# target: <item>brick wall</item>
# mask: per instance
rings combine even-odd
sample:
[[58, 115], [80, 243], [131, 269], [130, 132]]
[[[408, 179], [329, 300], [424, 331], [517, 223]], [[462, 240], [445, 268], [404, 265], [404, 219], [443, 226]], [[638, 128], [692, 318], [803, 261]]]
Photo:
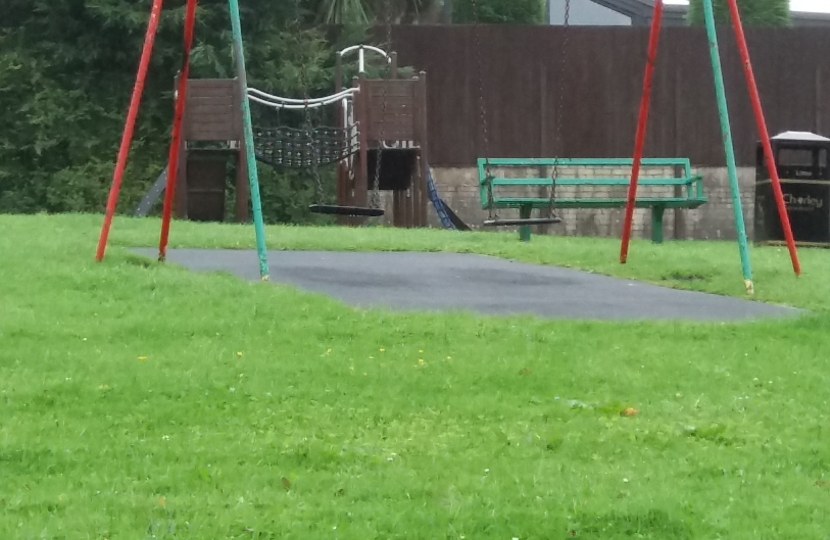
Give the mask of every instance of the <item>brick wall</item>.
[[[728, 176], [726, 168], [695, 168], [694, 173], [704, 175], [704, 193], [709, 201], [699, 208], [691, 210], [666, 210], [663, 224], [665, 239], [735, 239], [736, 235]], [[439, 193], [446, 203], [473, 229], [479, 229], [489, 213], [481, 209], [476, 168], [434, 168], [433, 173]], [[561, 224], [534, 227], [536, 233], [578, 236], [620, 236], [625, 209], [616, 209], [565, 209], [557, 212], [563, 220]], [[747, 233], [751, 240], [753, 232], [752, 223], [755, 173], [753, 168], [740, 168], [738, 172], [742, 206]], [[557, 196], [626, 196], [626, 187], [579, 187], [557, 187]], [[586, 177], [630, 175], [630, 168], [563, 168], [558, 171], [560, 175]], [[651, 233], [650, 209], [636, 209], [633, 224], [633, 236], [648, 239]], [[549, 175], [551, 171], [542, 171], [536, 167], [525, 170], [495, 171], [506, 176], [539, 176], [543, 172]], [[643, 167], [641, 178], [673, 175], [671, 168], [655, 167]], [[670, 195], [673, 187], [638, 186], [638, 195], [655, 194]], [[431, 226], [440, 227], [440, 221], [431, 203], [428, 211]], [[382, 193], [382, 202], [391, 216], [391, 193]], [[518, 217], [518, 210], [499, 210], [499, 217]], [[548, 196], [547, 188], [534, 188], [534, 196]], [[511, 195], [522, 192], [502, 192]], [[388, 223], [385, 217], [382, 223]]]

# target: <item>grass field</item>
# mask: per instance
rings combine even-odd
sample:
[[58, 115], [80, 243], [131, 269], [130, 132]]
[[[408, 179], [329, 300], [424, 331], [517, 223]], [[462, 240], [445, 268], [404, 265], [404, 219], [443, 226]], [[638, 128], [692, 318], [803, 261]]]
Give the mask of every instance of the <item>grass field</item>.
[[[5, 539], [540, 539], [829, 539], [830, 531], [830, 438], [828, 434], [830, 287], [824, 277], [830, 252], [801, 250], [804, 276], [794, 279], [785, 249], [752, 249], [757, 299], [809, 308], [815, 315], [794, 320], [750, 323], [604, 323], [354, 310], [333, 300], [274, 283], [245, 282], [226, 275], [198, 274], [140, 259], [123, 248], [157, 243], [158, 221], [116, 219], [106, 262], [93, 262], [100, 216], [0, 216], [0, 538]], [[473, 252], [568, 266], [737, 296], [743, 293], [737, 249], [733, 243], [633, 243], [629, 265], [615, 264], [618, 241], [537, 237], [524, 246], [511, 234], [467, 234], [440, 231], [344, 230], [268, 227], [272, 249], [392, 249]], [[173, 223], [172, 247], [252, 247], [251, 227]], [[631, 406], [637, 415], [619, 414]]]

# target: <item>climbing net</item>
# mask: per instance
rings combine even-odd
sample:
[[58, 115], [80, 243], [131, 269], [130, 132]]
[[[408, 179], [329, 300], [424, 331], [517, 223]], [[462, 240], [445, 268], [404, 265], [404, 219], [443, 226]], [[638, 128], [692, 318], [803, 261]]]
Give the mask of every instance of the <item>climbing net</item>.
[[[261, 114], [259, 123], [253, 127], [256, 159], [271, 165], [292, 168], [305, 168], [336, 163], [351, 157], [360, 150], [358, 124], [354, 121], [353, 106], [353, 97], [358, 88], [349, 88], [335, 94], [319, 98], [295, 99], [276, 96], [250, 87], [248, 93], [249, 100], [267, 108], [273, 114]], [[335, 127], [323, 125], [314, 126], [311, 117], [313, 112], [320, 112], [325, 106], [340, 103], [343, 115], [343, 127]], [[295, 111], [304, 113], [303, 127], [293, 127], [281, 121], [281, 111]]]

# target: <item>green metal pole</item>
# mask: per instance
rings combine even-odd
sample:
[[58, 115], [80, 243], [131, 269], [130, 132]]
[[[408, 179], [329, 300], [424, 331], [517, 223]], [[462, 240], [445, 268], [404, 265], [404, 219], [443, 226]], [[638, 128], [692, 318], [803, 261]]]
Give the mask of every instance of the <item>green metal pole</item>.
[[[531, 229], [529, 225], [524, 225], [519, 228], [520, 241], [525, 242], [529, 242], [531, 238]], [[520, 207], [520, 219], [530, 219], [532, 212], [532, 205], [524, 205]]]
[[261, 205], [258, 175], [254, 149], [253, 132], [247, 88], [247, 80], [238, 0], [229, 0], [230, 15], [233, 34], [235, 62], [241, 97], [244, 143], [249, 181], [252, 207], [253, 212], [261, 279], [266, 282], [269, 278], [268, 273], [267, 253]]
[[754, 290], [752, 279], [751, 266], [740, 196], [735, 155], [729, 118], [728, 108], [719, 53], [712, 0], [703, 0], [704, 13], [719, 112], [722, 135], [728, 170], [736, 228], [737, 232], [744, 282], [747, 292], [752, 294]]

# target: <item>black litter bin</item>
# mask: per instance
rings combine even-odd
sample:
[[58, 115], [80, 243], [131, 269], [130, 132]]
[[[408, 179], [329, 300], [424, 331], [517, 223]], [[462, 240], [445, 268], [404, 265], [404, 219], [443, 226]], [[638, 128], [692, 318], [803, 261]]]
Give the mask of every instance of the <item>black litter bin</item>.
[[[796, 245], [830, 247], [830, 168], [827, 163], [830, 152], [830, 139], [812, 133], [791, 131], [772, 137], [771, 143], [794, 240]], [[754, 224], [755, 243], [759, 245], [779, 245], [786, 242], [774, 195], [772, 183], [766, 165], [763, 147], [759, 142], [757, 152]]]

